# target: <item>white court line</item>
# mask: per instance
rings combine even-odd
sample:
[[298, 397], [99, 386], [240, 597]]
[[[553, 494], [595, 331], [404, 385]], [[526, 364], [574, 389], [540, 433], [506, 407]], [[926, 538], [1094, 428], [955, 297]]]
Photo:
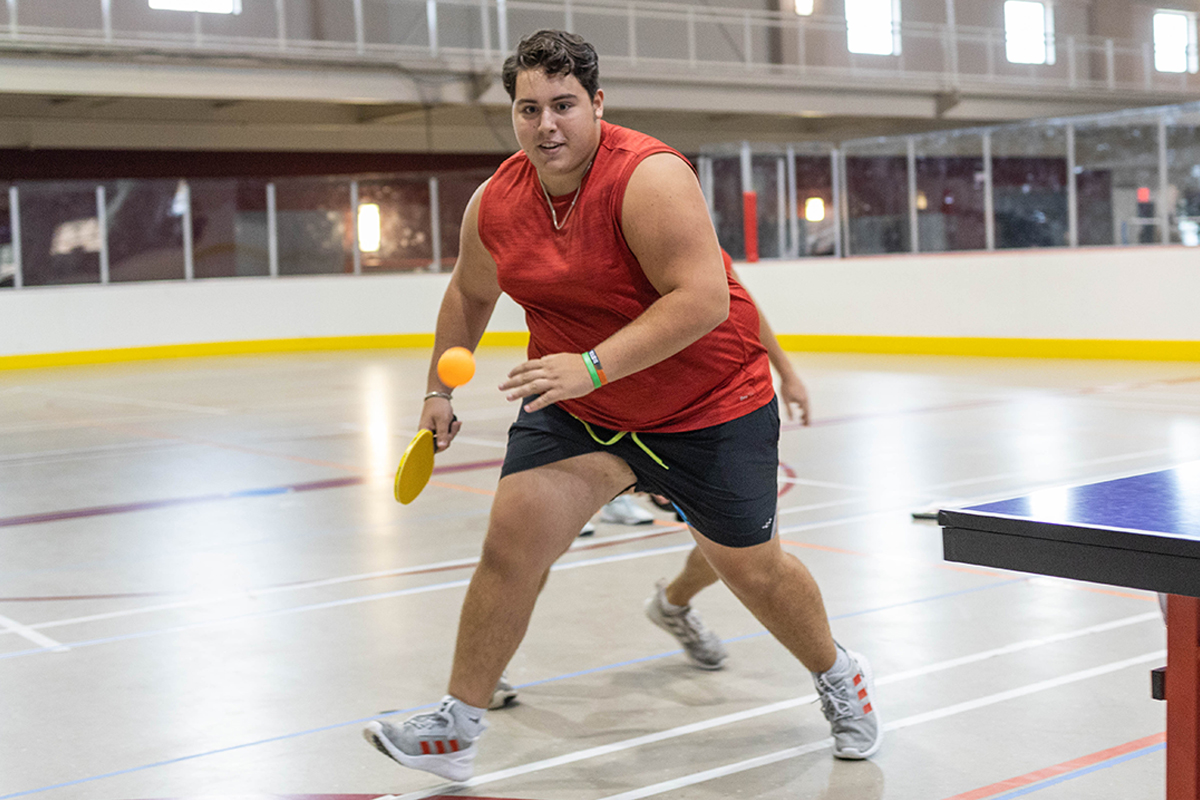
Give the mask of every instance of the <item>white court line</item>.
[[84, 417], [68, 420], [64, 420], [29, 422], [19, 422], [0, 425], [0, 434], [26, 433], [65, 430], [69, 429], [122, 424], [163, 421], [164, 414], [140, 414], [99, 418], [95, 417]]
[[[1100, 676], [1165, 657], [1166, 651], [1162, 650], [1062, 676], [923, 713], [909, 716], [883, 726], [885, 732], [897, 730], [975, 710], [1050, 689]], [[633, 790], [606, 797], [600, 800], [639, 800], [679, 788], [690, 786], [825, 749], [832, 745], [832, 737], [820, 741], [784, 750]]]
[[186, 443], [162, 441], [138, 441], [119, 444], [73, 449], [59, 450], [35, 451], [0, 456], [0, 466], [15, 465], [24, 466], [100, 459], [124, 456], [131, 454], [158, 453], [168, 449], [182, 447]]
[[845, 490], [867, 493], [872, 491], [870, 487], [857, 486], [839, 483], [806, 479], [802, 478], [795, 478], [784, 475], [780, 475], [777, 482], [782, 483], [809, 486], [819, 488], [827, 488]]
[[[816, 701], [818, 695], [811, 694], [657, 732], [481, 775], [457, 786], [473, 787], [619, 752], [802, 706]], [[885, 725], [885, 730], [893, 730], [927, 722], [1112, 672], [1165, 657], [1164, 649], [1087, 669], [901, 719]], [[1146, 613], [1047, 637], [1032, 639], [890, 675], [876, 680], [876, 686], [887, 685], [1004, 655], [1160, 618], [1157, 613]], [[774, 754], [740, 762], [741, 770], [735, 764], [697, 774], [707, 776], [699, 780], [692, 776], [661, 784], [634, 791], [648, 794], [627, 793], [610, 797], [603, 800], [631, 800], [690, 784], [717, 777], [830, 746], [831, 739], [780, 752], [791, 755]], [[443, 785], [435, 788], [391, 797], [395, 800], [415, 800], [445, 793], [449, 786]]]
[[75, 399], [93, 402], [99, 402], [117, 405], [126, 405], [144, 408], [221, 415], [231, 414], [231, 410], [227, 408], [125, 397], [86, 392], [47, 389], [41, 388], [30, 388], [28, 393], [68, 399]]
[[[411, 567], [323, 579], [285, 586], [231, 593], [211, 597], [199, 598], [45, 622], [33, 625], [34, 630], [199, 606], [353, 582], [371, 578], [390, 577], [456, 567], [473, 566], [479, 559], [473, 558], [427, 564]], [[780, 527], [779, 534], [784, 535], [876, 519], [907, 512], [910, 507], [906, 504], [860, 515]], [[952, 505], [961, 506], [978, 504], [993, 498], [1004, 498], [1023, 494], [1048, 486], [1042, 485], [973, 498], [956, 500]], [[612, 542], [640, 539], [650, 534], [672, 531], [668, 528], [651, 528], [647, 530], [607, 537], [595, 541]], [[827, 503], [798, 506], [780, 510], [780, 515], [847, 504], [858, 500], [840, 500]], [[364, 602], [394, 596], [391, 592], [354, 598], [349, 602]], [[1084, 483], [1098, 482], [1141, 472], [1135, 471], [1111, 476], [1083, 479]], [[668, 551], [656, 548], [650, 551], [623, 557], [632, 558], [656, 556]], [[560, 568], [607, 563], [604, 559], [594, 559], [570, 565], [555, 565]], [[297, 612], [325, 606], [319, 603], [317, 606], [302, 606], [295, 608]], [[570, 549], [586, 547], [591, 543], [576, 541]], [[0, 636], [12, 631], [0, 630]], [[686, 550], [690, 545], [678, 547]], [[281, 612], [268, 612], [273, 616]]]
[[[1141, 410], [1196, 414], [1200, 409], [1200, 405], [1196, 404], [1141, 402], [1132, 401], [1110, 400], [1091, 397], [1081, 398], [1089, 407], [1126, 410]], [[1175, 397], [1176, 402], [1181, 398]]]
[[[260, 589], [254, 589], [115, 611], [43, 622], [28, 626], [30, 630], [43, 629], [132, 616], [148, 613], [181, 609], [249, 599], [296, 591], [330, 586], [366, 580], [472, 567], [478, 564], [478, 558], [466, 558], [402, 568], [357, 574]], [[685, 528], [652, 528], [636, 532], [614, 535], [588, 541], [576, 540], [567, 552], [590, 548], [592, 543], [619, 543], [647, 538], [656, 533], [671, 533], [686, 534]], [[605, 563], [615, 557], [609, 556], [600, 558], [555, 565], [552, 570]], [[394, 595], [390, 592], [351, 599], [363, 602]], [[451, 584], [438, 584], [432, 587], [416, 587], [428, 591], [440, 588], [451, 588]], [[664, 550], [656, 547], [653, 551], [643, 551], [646, 556], [660, 555]], [[690, 543], [669, 548], [669, 552], [692, 547]], [[0, 635], [14, 631], [0, 631]], [[305, 605], [297, 610], [309, 608]]]
[[71, 648], [36, 631], [31, 627], [22, 624], [8, 617], [0, 615], [0, 627], [4, 628], [6, 632], [14, 633], [30, 641], [54, 652], [65, 652], [70, 650]]

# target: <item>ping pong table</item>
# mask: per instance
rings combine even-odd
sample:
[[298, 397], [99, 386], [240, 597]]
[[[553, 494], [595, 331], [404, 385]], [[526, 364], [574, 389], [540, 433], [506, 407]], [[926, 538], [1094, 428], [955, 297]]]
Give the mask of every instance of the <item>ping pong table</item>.
[[958, 509], [943, 509], [939, 513], [945, 560], [1168, 593], [1167, 661], [1165, 687], [1167, 706], [1167, 800], [1200, 800], [1200, 461], [1168, 469], [1080, 486], [1041, 490], [1019, 497]]

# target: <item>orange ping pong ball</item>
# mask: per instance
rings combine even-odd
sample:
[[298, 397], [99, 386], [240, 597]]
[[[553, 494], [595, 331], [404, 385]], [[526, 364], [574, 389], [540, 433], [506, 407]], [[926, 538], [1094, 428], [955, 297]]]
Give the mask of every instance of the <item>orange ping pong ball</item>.
[[471, 380], [475, 371], [475, 361], [470, 350], [456, 346], [448, 349], [441, 355], [437, 363], [437, 373], [440, 380], [448, 386], [455, 387], [465, 384]]

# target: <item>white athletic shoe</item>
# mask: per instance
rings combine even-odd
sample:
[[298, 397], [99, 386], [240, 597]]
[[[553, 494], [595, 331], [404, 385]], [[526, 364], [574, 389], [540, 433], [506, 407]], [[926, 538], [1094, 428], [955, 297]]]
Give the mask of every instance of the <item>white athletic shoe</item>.
[[831, 725], [834, 741], [834, 756], [841, 759], [859, 760], [868, 758], [877, 752], [881, 745], [883, 729], [872, 703], [875, 689], [870, 664], [863, 655], [850, 651], [844, 651], [850, 660], [850, 668], [846, 673], [831, 680], [828, 672], [812, 675], [819, 695], [823, 713]]
[[625, 525], [636, 525], [649, 524], [655, 521], [654, 516], [634, 502], [633, 498], [627, 495], [623, 495], [607, 503], [602, 509], [599, 518], [601, 522]]
[[695, 666], [708, 670], [717, 670], [722, 668], [727, 652], [719, 637], [704, 625], [698, 614], [688, 605], [675, 612], [666, 610], [665, 581], [660, 581], [656, 586], [655, 593], [646, 600], [644, 607], [646, 615], [654, 624], [671, 634], [682, 645], [687, 656]]
[[404, 766], [426, 771], [450, 781], [461, 782], [469, 780], [473, 774], [473, 761], [477, 753], [477, 739], [469, 739], [460, 733], [451, 710], [456, 701], [447, 696], [436, 711], [415, 716], [399, 724], [378, 720], [369, 722], [363, 730], [364, 738], [381, 752]]
[[493, 710], [504, 708], [513, 703], [516, 699], [518, 695], [517, 691], [508, 680], [505, 674], [502, 674], [496, 686], [489, 702], [488, 709]]

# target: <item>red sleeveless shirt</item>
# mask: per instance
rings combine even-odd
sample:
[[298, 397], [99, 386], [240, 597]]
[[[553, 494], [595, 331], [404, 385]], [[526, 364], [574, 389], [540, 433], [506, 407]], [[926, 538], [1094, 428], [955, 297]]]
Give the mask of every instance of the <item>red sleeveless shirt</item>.
[[[507, 159], [491, 178], [481, 198], [477, 223], [481, 240], [497, 264], [499, 287], [524, 308], [530, 334], [529, 359], [560, 352], [586, 353], [640, 315], [659, 297], [621, 233], [621, 213], [626, 185], [636, 166], [647, 156], [658, 153], [681, 154], [649, 136], [602, 121], [601, 141], [593, 163], [585, 177], [570, 217], [563, 222], [571, 198], [558, 198], [555, 207], [562, 229], [555, 230], [536, 170], [522, 151]], [[762, 407], [774, 397], [769, 363], [759, 336], [758, 312], [743, 287], [729, 275], [730, 313], [722, 324], [680, 352], [641, 371], [612, 382], [583, 397], [558, 402], [558, 406], [585, 421], [614, 430], [645, 432], [675, 432], [693, 430], [733, 420]]]

